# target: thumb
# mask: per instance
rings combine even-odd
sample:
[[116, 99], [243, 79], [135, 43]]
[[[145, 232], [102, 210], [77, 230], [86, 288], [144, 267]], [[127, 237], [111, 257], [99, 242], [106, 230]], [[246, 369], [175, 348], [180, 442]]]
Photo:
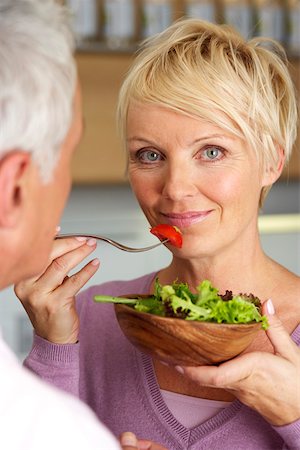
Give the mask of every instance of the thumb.
[[269, 327], [266, 331], [268, 337], [270, 341], [273, 346], [275, 354], [278, 354], [290, 360], [291, 351], [296, 345], [292, 340], [278, 317], [275, 312], [275, 308], [271, 299], [269, 299], [263, 304], [262, 311], [268, 318]]
[[123, 432], [120, 437], [120, 442], [122, 450], [137, 450], [138, 448], [138, 441], [136, 437], [133, 433], [129, 432]]

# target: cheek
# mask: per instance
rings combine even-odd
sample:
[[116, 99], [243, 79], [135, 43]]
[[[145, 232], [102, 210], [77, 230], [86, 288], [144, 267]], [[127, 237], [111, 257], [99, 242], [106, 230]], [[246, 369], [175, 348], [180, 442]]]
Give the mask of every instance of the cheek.
[[56, 177], [55, 184], [49, 192], [47, 196], [48, 200], [45, 205], [45, 214], [48, 218], [48, 222], [49, 226], [48, 228], [48, 232], [53, 233], [53, 226], [58, 225], [60, 220], [68, 198], [70, 192], [71, 184], [71, 179], [69, 174], [66, 170], [63, 175], [61, 173], [59, 177], [57, 173]]
[[215, 178], [214, 183], [210, 182], [208, 185], [211, 199], [220, 204], [228, 205], [232, 207], [242, 204], [258, 204], [261, 188], [260, 184], [256, 178], [250, 174], [240, 173], [237, 172], [233, 175], [232, 173], [227, 176], [224, 174]]
[[153, 184], [151, 178], [149, 180], [149, 177], [145, 176], [141, 173], [133, 171], [129, 171], [128, 176], [129, 174], [129, 179], [132, 190], [136, 197], [140, 203], [144, 203], [150, 196], [151, 198], [151, 192], [153, 192], [153, 188], [152, 186]]
[[[260, 193], [261, 187], [261, 183], [259, 179], [259, 175], [258, 170], [252, 166], [248, 163], [246, 168], [244, 163], [243, 168], [238, 168], [227, 171], [216, 175], [214, 184], [216, 188], [224, 197], [233, 198], [238, 198], [247, 195], [254, 195], [256, 191]], [[253, 171], [249, 168], [253, 167]]]
[[154, 177], [137, 176], [131, 175], [130, 177], [130, 181], [132, 189], [141, 208], [144, 214], [148, 220], [150, 224], [154, 224], [153, 217], [154, 212], [155, 208], [161, 197], [159, 192], [159, 188], [156, 182], [154, 182]]
[[66, 164], [61, 167], [63, 170], [60, 171], [59, 177], [57, 177], [57, 188], [58, 194], [57, 192], [58, 198], [59, 198], [61, 203], [65, 204], [67, 198], [70, 192], [71, 188], [72, 181], [71, 177], [70, 164]]
[[65, 203], [70, 193], [72, 184], [72, 181], [70, 173], [66, 173], [66, 176], [64, 180], [63, 193], [64, 191], [64, 203]]
[[220, 177], [215, 186], [216, 190], [222, 198], [226, 201], [231, 201], [240, 197], [244, 190], [244, 186], [243, 186], [238, 178], [228, 177]]

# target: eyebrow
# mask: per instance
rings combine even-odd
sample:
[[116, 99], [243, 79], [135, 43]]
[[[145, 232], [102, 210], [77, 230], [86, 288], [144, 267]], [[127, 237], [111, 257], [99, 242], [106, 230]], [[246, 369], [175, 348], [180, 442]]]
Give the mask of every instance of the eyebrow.
[[[204, 141], [211, 139], [220, 139], [224, 140], [224, 139], [228, 140], [232, 140], [236, 138], [235, 137], [234, 135], [230, 136], [231, 135], [225, 134], [216, 133], [214, 134], [206, 135], [196, 139], [189, 144], [192, 145], [193, 145], [198, 143]], [[127, 142], [134, 142], [132, 141], [148, 143], [152, 144], [152, 141], [147, 139], [148, 138], [142, 138], [137, 136], [133, 136], [133, 137], [127, 139]]]
[[216, 139], [214, 138], [225, 140], [223, 139], [229, 140], [235, 139], [234, 138], [233, 134], [232, 137], [224, 132], [224, 133], [221, 134], [219, 133], [212, 134], [203, 136], [197, 139], [196, 139], [191, 143], [192, 145], [197, 143], [203, 141], [211, 139]]

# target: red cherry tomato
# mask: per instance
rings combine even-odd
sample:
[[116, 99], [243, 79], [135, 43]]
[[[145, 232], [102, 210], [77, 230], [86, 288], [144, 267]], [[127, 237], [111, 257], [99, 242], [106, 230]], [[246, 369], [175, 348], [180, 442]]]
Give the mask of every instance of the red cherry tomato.
[[181, 248], [182, 246], [182, 234], [180, 230], [175, 226], [173, 226], [166, 224], [160, 224], [156, 226], [155, 226], [150, 229], [150, 232], [161, 240], [168, 239], [170, 243], [176, 247]]

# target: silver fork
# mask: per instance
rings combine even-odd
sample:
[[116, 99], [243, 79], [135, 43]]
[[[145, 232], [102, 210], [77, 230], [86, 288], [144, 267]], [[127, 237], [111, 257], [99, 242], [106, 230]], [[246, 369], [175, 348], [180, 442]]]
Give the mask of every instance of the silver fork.
[[113, 240], [109, 238], [98, 235], [94, 235], [78, 233], [79, 234], [72, 233], [70, 234], [61, 234], [56, 236], [56, 239], [68, 238], [69, 237], [80, 237], [91, 238], [103, 241], [108, 243], [121, 250], [129, 252], [142, 252], [150, 250], [168, 242], [168, 239], [163, 240], [156, 244], [142, 248], [134, 248], [126, 246]]

